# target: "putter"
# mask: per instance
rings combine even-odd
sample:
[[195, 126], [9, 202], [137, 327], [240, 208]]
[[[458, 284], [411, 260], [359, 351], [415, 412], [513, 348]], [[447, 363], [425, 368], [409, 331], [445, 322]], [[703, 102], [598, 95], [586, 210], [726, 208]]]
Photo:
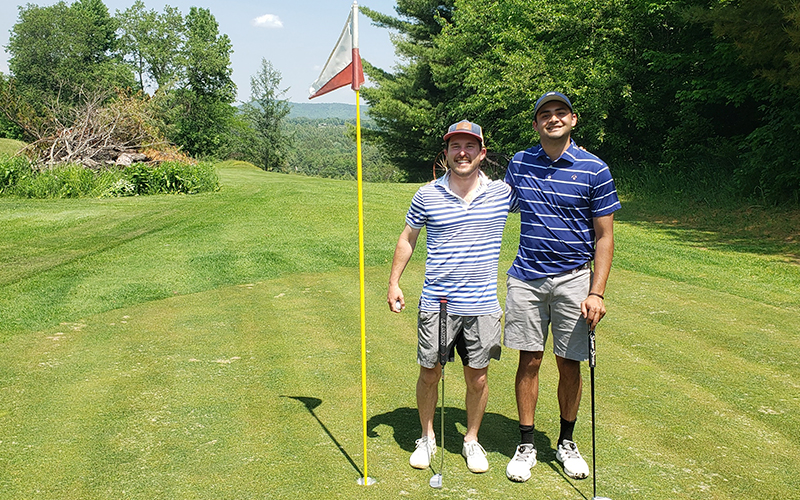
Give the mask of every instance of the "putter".
[[595, 376], [596, 354], [596, 347], [595, 332], [593, 328], [589, 332], [589, 342], [590, 354], [589, 359], [591, 394], [591, 409], [592, 431], [592, 468], [593, 490], [593, 495], [592, 500], [610, 500], [610, 498], [596, 495], [596, 468], [595, 437], [596, 433], [595, 418]]
[[440, 299], [439, 324], [439, 345], [438, 354], [441, 367], [441, 407], [440, 411], [441, 429], [440, 435], [441, 453], [440, 469], [439, 473], [432, 476], [429, 483], [432, 488], [442, 489], [442, 477], [444, 461], [444, 454], [445, 450], [444, 445], [444, 402], [445, 398], [444, 391], [445, 366], [448, 357], [447, 342], [447, 298]]

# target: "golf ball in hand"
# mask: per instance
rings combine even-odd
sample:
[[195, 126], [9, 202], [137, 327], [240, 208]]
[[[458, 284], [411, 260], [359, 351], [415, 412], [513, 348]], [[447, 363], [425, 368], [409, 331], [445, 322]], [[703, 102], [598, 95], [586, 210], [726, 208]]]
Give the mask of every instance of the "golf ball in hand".
[[400, 301], [398, 299], [395, 304], [395, 308], [398, 310], [402, 310], [402, 305]]

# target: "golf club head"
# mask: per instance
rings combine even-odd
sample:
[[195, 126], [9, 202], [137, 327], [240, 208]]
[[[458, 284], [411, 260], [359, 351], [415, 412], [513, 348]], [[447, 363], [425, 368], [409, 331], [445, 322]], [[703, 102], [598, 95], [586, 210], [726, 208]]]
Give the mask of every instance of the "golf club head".
[[611, 500], [610, 498], [601, 496], [596, 496], [592, 497], [592, 500]]
[[442, 475], [440, 474], [436, 474], [430, 478], [430, 487], [438, 489], [442, 489]]

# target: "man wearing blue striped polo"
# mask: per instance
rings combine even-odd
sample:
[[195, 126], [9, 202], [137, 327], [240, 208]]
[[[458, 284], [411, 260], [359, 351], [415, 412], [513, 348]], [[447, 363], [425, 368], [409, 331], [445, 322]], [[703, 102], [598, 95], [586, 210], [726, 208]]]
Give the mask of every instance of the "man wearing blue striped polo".
[[450, 350], [454, 345], [462, 359], [467, 391], [465, 399], [467, 426], [462, 452], [470, 472], [479, 473], [489, 470], [486, 453], [477, 440], [488, 397], [487, 373], [490, 359], [499, 359], [501, 351], [501, 325], [502, 309], [497, 298], [497, 270], [503, 230], [509, 210], [516, 207], [511, 189], [505, 182], [489, 180], [479, 167], [487, 154], [480, 125], [464, 120], [450, 126], [444, 137], [448, 171], [444, 176], [420, 188], [413, 197], [393, 258], [387, 300], [391, 311], [398, 313], [405, 307], [405, 298], [398, 283], [416, 245], [421, 229], [427, 228], [425, 279], [419, 303], [417, 359], [420, 369], [416, 387], [416, 397], [422, 433], [410, 458], [410, 465], [415, 468], [428, 468], [436, 449], [433, 421], [437, 403], [441, 366], [438, 361], [439, 299], [447, 298], [447, 343]]
[[604, 295], [613, 255], [613, 213], [621, 207], [608, 166], [597, 157], [577, 147], [570, 135], [578, 119], [569, 99], [560, 92], [547, 92], [535, 103], [533, 127], [540, 134], [540, 144], [516, 154], [508, 166], [505, 180], [517, 195], [521, 217], [521, 233], [517, 257], [508, 272], [504, 345], [520, 351], [515, 384], [521, 441], [506, 470], [507, 477], [514, 481], [526, 481], [536, 460], [534, 437], [534, 419], [539, 387], [539, 372], [549, 328], [553, 336], [553, 348], [559, 373], [558, 396], [561, 419], [556, 458], [561, 462], [567, 475], [578, 480], [587, 477], [589, 470], [573, 439], [582, 388], [580, 363], [589, 358], [588, 333], [605, 315]]

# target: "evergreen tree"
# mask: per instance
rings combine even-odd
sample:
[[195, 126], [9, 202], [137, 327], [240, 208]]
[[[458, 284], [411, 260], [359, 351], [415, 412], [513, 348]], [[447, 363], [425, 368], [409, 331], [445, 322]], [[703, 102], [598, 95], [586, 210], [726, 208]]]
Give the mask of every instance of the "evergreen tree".
[[455, 0], [398, 0], [396, 10], [398, 18], [379, 13], [365, 7], [360, 10], [379, 26], [399, 31], [399, 36], [394, 39], [397, 54], [409, 62], [392, 74], [375, 67], [365, 60], [364, 69], [368, 76], [376, 85], [372, 87], [363, 87], [361, 93], [370, 106], [368, 113], [376, 122], [378, 129], [364, 131], [364, 139], [379, 144], [389, 160], [407, 172], [410, 180], [430, 179], [431, 166], [442, 145], [441, 132], [446, 125], [446, 104], [449, 96], [438, 88], [433, 76], [431, 64], [435, 57], [434, 39], [451, 19]]
[[261, 67], [256, 75], [251, 76], [251, 101], [242, 106], [241, 110], [249, 125], [252, 134], [243, 146], [248, 159], [261, 168], [268, 171], [286, 171], [286, 155], [291, 142], [290, 138], [284, 132], [282, 122], [291, 110], [289, 102], [283, 97], [288, 89], [280, 90], [281, 75], [268, 60], [262, 58]]

